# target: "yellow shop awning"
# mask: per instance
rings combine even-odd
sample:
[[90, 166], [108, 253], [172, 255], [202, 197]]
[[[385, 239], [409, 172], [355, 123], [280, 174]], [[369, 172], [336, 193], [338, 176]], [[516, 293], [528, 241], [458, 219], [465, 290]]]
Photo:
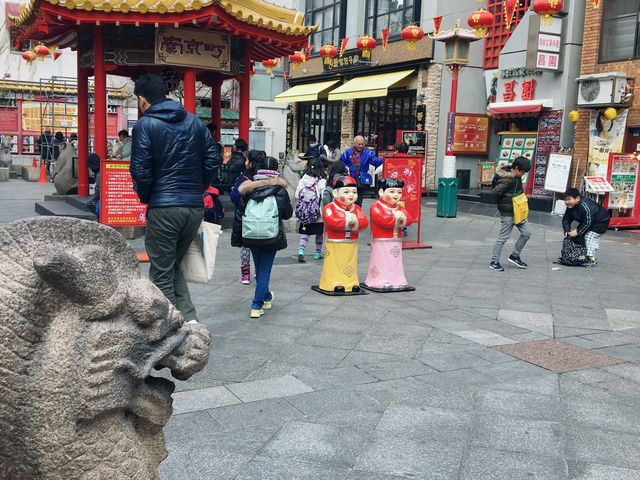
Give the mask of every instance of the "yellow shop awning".
[[288, 103], [295, 102], [312, 101], [317, 100], [321, 94], [325, 92], [339, 82], [339, 80], [331, 80], [322, 82], [310, 83], [297, 85], [283, 92], [275, 97], [275, 101], [278, 102]]
[[388, 89], [412, 74], [415, 70], [405, 70], [403, 71], [393, 72], [354, 78], [341, 86], [330, 92], [328, 100], [345, 100], [361, 98], [382, 97], [388, 95]]

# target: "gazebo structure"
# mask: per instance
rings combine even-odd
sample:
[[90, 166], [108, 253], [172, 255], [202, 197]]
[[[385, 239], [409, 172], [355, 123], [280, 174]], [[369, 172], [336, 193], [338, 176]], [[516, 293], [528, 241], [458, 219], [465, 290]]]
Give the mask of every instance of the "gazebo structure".
[[287, 55], [307, 47], [308, 37], [318, 27], [304, 26], [304, 13], [276, 6], [260, 0], [30, 0], [21, 6], [19, 15], [9, 18], [21, 31], [16, 37], [18, 44], [30, 40], [41, 42], [48, 46], [68, 47], [77, 51], [78, 107], [78, 195], [88, 195], [89, 99], [88, 78], [94, 76], [95, 151], [103, 160], [107, 155], [107, 98], [106, 73], [134, 78], [148, 71], [164, 77], [168, 92], [177, 87], [181, 78], [184, 85], [184, 106], [187, 111], [196, 113], [196, 81], [201, 81], [212, 88], [212, 122], [220, 125], [221, 87], [223, 80], [234, 78], [240, 82], [239, 128], [240, 136], [248, 141], [249, 127], [250, 73], [252, 62]]

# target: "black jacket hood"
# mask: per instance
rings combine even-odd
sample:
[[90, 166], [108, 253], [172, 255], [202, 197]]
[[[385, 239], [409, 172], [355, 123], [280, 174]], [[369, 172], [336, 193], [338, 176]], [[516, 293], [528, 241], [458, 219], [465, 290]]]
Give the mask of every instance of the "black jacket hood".
[[186, 116], [186, 112], [181, 104], [175, 101], [167, 99], [152, 105], [144, 114], [144, 116], [152, 117], [165, 122], [172, 123], [177, 123], [183, 121]]

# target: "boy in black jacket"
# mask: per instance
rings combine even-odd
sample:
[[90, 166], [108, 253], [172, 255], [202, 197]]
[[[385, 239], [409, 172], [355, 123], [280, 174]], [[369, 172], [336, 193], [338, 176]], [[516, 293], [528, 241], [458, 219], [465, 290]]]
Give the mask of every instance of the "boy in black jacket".
[[[562, 223], [565, 235], [574, 238], [583, 239], [587, 250], [587, 261], [583, 266], [590, 267], [598, 266], [595, 255], [599, 247], [601, 237], [607, 230], [610, 219], [610, 214], [599, 204], [587, 197], [582, 197], [579, 190], [570, 187], [564, 194], [564, 201], [567, 208], [564, 214]], [[572, 229], [572, 222], [578, 222], [576, 229]]]
[[[497, 205], [501, 218], [501, 225], [499, 235], [493, 250], [493, 254], [490, 269], [497, 271], [505, 271], [500, 262], [500, 256], [503, 247], [511, 235], [514, 226], [513, 198], [523, 193], [522, 177], [531, 169], [531, 162], [526, 157], [517, 157], [511, 165], [505, 165], [496, 169], [495, 184], [490, 193], [490, 197]], [[514, 225], [520, 231], [520, 236], [516, 242], [513, 252], [508, 258], [509, 262], [521, 269], [526, 269], [527, 265], [520, 257], [521, 252], [532, 234], [528, 221], [524, 220], [521, 224]]]

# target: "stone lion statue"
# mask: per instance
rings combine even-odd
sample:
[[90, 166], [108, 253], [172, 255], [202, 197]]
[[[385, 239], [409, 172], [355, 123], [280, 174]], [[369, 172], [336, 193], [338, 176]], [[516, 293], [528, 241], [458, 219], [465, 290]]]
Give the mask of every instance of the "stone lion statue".
[[206, 326], [185, 324], [181, 315], [149, 280], [141, 274], [135, 253], [119, 233], [98, 223], [68, 218], [41, 217], [0, 225], [0, 478], [13, 480], [56, 479], [158, 479], [157, 466], [167, 456], [162, 429], [172, 413], [173, 382], [150, 375], [154, 369], [169, 368], [174, 378], [185, 380], [206, 365], [211, 336]]
[[77, 158], [77, 151], [71, 143], [63, 143], [59, 145], [60, 152], [56, 162], [53, 177], [53, 181], [56, 191], [60, 195], [65, 195], [77, 192], [78, 183], [77, 172], [74, 172], [73, 165], [73, 157]]

